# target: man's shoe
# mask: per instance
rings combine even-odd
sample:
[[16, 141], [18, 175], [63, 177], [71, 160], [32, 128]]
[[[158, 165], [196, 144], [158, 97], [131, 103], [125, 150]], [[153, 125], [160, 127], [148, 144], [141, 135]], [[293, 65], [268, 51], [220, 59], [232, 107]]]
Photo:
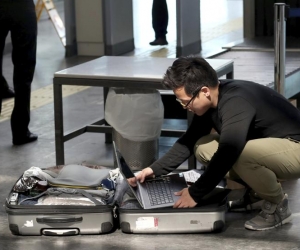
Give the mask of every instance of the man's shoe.
[[149, 43], [149, 44], [153, 46], [162, 45], [168, 45], [168, 43], [166, 39], [164, 38], [156, 38], [155, 40]]
[[266, 230], [278, 227], [291, 221], [292, 219], [292, 214], [288, 206], [288, 198], [287, 194], [285, 194], [283, 199], [280, 204], [276, 204], [266, 201], [264, 201], [262, 206], [262, 210], [257, 216], [250, 220], [245, 223], [245, 228], [252, 230], [263, 231], [261, 230]]
[[263, 205], [263, 201], [252, 189], [248, 189], [242, 199], [237, 200], [229, 202], [229, 211], [236, 212], [241, 212], [257, 210], [261, 209], [262, 203]]
[[18, 138], [14, 138], [13, 140], [13, 144], [16, 145], [21, 145], [35, 141], [38, 139], [38, 135], [34, 134], [30, 132], [24, 137]]
[[245, 202], [245, 200], [243, 199], [235, 201], [230, 201], [229, 204], [229, 211], [235, 212], [239, 212], [250, 211], [257, 210], [261, 209], [261, 208], [263, 201], [264, 200], [262, 200], [252, 203]]
[[8, 88], [3, 92], [1, 98], [2, 96], [2, 99], [15, 97], [15, 93], [13, 89], [9, 88]]

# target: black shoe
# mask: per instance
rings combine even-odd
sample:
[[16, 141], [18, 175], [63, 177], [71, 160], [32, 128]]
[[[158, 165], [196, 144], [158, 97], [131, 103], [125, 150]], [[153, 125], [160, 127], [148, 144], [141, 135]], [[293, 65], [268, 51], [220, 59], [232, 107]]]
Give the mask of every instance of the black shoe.
[[16, 145], [21, 145], [35, 141], [38, 139], [38, 135], [34, 134], [30, 132], [26, 135], [28, 136], [18, 138], [14, 138], [13, 140], [13, 144]]
[[236, 212], [250, 211], [257, 210], [261, 209], [261, 208], [263, 201], [252, 189], [248, 188], [245, 194], [240, 200], [230, 201], [229, 202], [229, 211]]
[[12, 98], [15, 97], [15, 93], [13, 89], [9, 88], [7, 88], [3, 93], [2, 95], [2, 99], [8, 98]]
[[149, 44], [153, 46], [162, 45], [168, 45], [168, 43], [166, 39], [164, 38], [156, 38], [155, 40], [149, 43]]

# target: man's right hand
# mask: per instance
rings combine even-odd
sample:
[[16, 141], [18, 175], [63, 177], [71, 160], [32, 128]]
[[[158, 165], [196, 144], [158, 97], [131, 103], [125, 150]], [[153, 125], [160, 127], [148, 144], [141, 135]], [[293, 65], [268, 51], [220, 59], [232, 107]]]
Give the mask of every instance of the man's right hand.
[[131, 186], [135, 187], [136, 185], [136, 181], [138, 181], [142, 183], [144, 182], [146, 178], [152, 178], [154, 177], [153, 170], [149, 167], [147, 167], [137, 174], [135, 178], [129, 178], [128, 180]]

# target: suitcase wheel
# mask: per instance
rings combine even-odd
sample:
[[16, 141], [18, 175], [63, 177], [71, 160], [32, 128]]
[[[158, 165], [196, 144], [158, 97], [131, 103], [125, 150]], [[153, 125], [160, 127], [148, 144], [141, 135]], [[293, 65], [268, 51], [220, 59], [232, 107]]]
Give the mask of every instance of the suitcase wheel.
[[127, 233], [132, 233], [130, 226], [130, 223], [126, 222], [122, 222], [120, 225], [120, 227], [122, 231], [122, 232]]
[[215, 221], [213, 227], [213, 231], [218, 231], [222, 230], [222, 229], [225, 225], [224, 221], [220, 220], [219, 221]]

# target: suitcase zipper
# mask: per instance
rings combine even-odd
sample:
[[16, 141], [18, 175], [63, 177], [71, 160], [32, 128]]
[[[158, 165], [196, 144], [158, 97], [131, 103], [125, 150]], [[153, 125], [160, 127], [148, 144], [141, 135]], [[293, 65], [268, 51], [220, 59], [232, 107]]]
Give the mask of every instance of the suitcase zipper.
[[117, 206], [114, 206], [113, 211], [113, 217], [116, 218], [117, 218], [117, 212], [116, 214]]
[[93, 186], [95, 187], [87, 186], [77, 186], [71, 185], [57, 184], [49, 183], [50, 186], [55, 187], [66, 188], [81, 189], [89, 189], [100, 190], [104, 189], [103, 187], [99, 186]]

